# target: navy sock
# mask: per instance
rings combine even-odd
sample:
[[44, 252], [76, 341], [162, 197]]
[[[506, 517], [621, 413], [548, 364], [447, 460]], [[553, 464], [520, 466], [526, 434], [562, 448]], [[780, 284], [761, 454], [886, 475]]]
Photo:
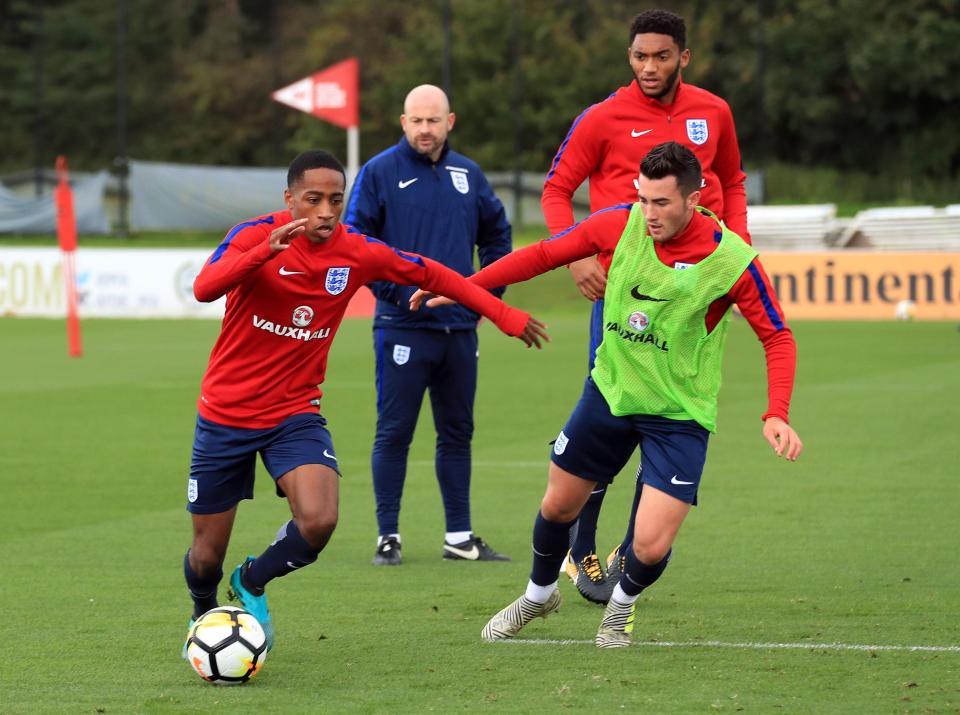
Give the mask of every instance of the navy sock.
[[242, 572], [244, 586], [256, 595], [260, 595], [268, 582], [295, 570], [314, 562], [322, 549], [314, 547], [304, 540], [294, 521], [290, 520], [280, 528], [275, 541]]
[[189, 562], [189, 549], [184, 558], [184, 575], [194, 606], [193, 617], [196, 618], [219, 605], [217, 598], [217, 587], [223, 576], [222, 568], [218, 568], [216, 572], [207, 578], [200, 578], [191, 568]]
[[537, 585], [546, 586], [555, 583], [558, 579], [559, 569], [566, 555], [568, 546], [569, 530], [576, 520], [560, 523], [548, 521], [538, 511], [533, 532], [533, 561], [530, 579]]
[[574, 561], [578, 562], [590, 553], [596, 553], [596, 538], [597, 526], [600, 512], [607, 488], [607, 484], [598, 484], [579, 514], [575, 531], [571, 544], [571, 555]]
[[619, 582], [623, 592], [630, 596], [636, 596], [659, 579], [668, 564], [672, 553], [672, 549], [658, 562], [651, 565], [645, 564], [636, 557], [632, 548], [628, 548], [626, 552], [625, 567]]

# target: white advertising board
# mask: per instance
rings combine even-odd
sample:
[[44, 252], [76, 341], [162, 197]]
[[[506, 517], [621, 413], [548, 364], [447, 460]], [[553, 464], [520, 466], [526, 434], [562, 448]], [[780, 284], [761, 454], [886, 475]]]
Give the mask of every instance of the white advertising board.
[[[80, 317], [139, 318], [222, 318], [225, 304], [224, 297], [210, 304], [197, 302], [192, 293], [193, 281], [212, 251], [193, 249], [125, 249], [81, 248], [76, 251], [76, 277]], [[64, 317], [66, 309], [60, 250], [52, 247], [22, 248], [0, 247], [0, 316]]]

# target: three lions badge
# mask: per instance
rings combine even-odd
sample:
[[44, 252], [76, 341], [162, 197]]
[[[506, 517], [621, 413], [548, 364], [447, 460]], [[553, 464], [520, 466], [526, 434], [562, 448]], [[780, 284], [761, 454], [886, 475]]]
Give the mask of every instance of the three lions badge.
[[706, 119], [686, 119], [686, 128], [688, 137], [691, 142], [697, 145], [702, 145], [706, 143], [709, 137], [708, 123]]
[[350, 267], [332, 267], [327, 270], [324, 287], [330, 295], [337, 295], [343, 292], [347, 285], [350, 271]]

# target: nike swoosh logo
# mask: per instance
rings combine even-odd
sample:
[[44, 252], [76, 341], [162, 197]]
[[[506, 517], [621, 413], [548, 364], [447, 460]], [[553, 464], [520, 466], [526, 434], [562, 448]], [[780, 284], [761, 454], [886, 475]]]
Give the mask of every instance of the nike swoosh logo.
[[648, 295], [640, 293], [638, 290], [638, 286], [634, 286], [631, 290], [631, 296], [637, 300], [657, 302], [668, 302], [672, 299], [663, 299], [652, 297]]
[[635, 138], [642, 136], [652, 131], [652, 129], [648, 129], [646, 130], [640, 131], [632, 130], [631, 132], [631, 136]]
[[404, 181], [398, 181], [398, 188], [403, 189], [410, 185], [418, 180], [418, 177]]
[[671, 483], [675, 485], [691, 485], [695, 482], [689, 481], [685, 481], [677, 479], [677, 475], [674, 475], [671, 479]]
[[306, 272], [292, 271], [287, 270], [283, 265], [279, 269], [279, 274], [283, 276], [296, 275], [302, 275]]
[[479, 549], [475, 544], [468, 550], [459, 549], [448, 544], [446, 544], [444, 549], [464, 559], [471, 560], [477, 560], [479, 557]]
[[324, 456], [335, 461], [337, 461], [337, 459], [334, 454], [330, 454], [325, 448], [323, 451], [323, 456]]
[[294, 564], [293, 562], [289, 561], [286, 562], [289, 567], [293, 569], [297, 569], [302, 567], [302, 565], [298, 564]]

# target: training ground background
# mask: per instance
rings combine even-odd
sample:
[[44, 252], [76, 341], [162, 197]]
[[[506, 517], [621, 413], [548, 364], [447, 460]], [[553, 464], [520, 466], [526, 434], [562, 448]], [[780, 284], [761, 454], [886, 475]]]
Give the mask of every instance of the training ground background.
[[[960, 601], [957, 406], [960, 389], [960, 333], [953, 323], [794, 323], [800, 359], [791, 418], [807, 446], [796, 465], [777, 460], [760, 437], [765, 391], [763, 351], [742, 319], [731, 325], [717, 435], [712, 439], [699, 502], [681, 532], [669, 571], [639, 602], [634, 647], [602, 653], [591, 644], [602, 610], [583, 601], [564, 577], [562, 612], [525, 629], [520, 643], [483, 644], [478, 635], [488, 617], [521, 593], [528, 575], [530, 529], [543, 491], [549, 447], [580, 394], [585, 369], [587, 304], [577, 297], [564, 271], [512, 289], [507, 296], [547, 321], [554, 341], [540, 353], [483, 326], [474, 454], [473, 509], [475, 531], [515, 559], [509, 564], [448, 563], [439, 559], [444, 527], [432, 459], [433, 434], [427, 403], [412, 451], [401, 519], [405, 564], [392, 570], [371, 567], [376, 534], [368, 458], [375, 420], [370, 322], [346, 321], [333, 348], [323, 403], [343, 470], [340, 526], [317, 564], [269, 586], [278, 640], [258, 678], [244, 688], [216, 688], [201, 681], [178, 655], [190, 610], [180, 565], [191, 534], [184, 502], [198, 384], [219, 325], [214, 321], [85, 321], [85, 357], [66, 358], [64, 328], [58, 320], [1, 319], [0, 364], [0, 604], [0, 713], [71, 712], [547, 712], [949, 713], [960, 711]], [[288, 514], [260, 469], [255, 500], [241, 505], [226, 567], [262, 550]], [[622, 535], [633, 487], [631, 465], [615, 482], [601, 518], [599, 546], [605, 554]]]

